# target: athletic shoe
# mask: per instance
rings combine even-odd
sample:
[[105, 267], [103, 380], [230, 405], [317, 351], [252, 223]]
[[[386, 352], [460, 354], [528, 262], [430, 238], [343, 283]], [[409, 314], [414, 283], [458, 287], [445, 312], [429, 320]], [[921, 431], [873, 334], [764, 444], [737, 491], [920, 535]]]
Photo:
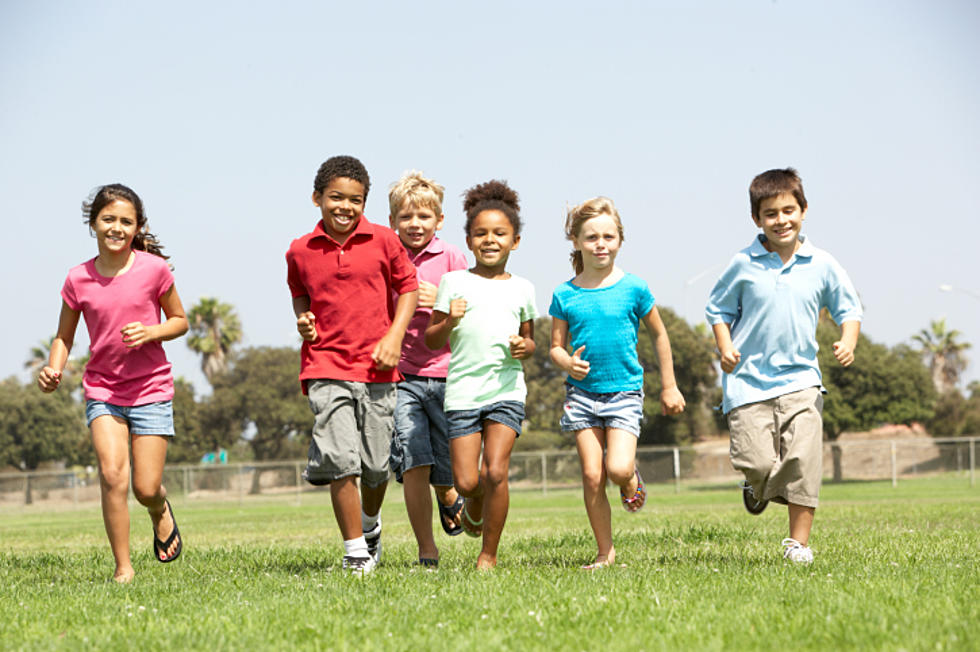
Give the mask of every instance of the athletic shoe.
[[750, 514], [757, 515], [761, 514], [766, 508], [769, 502], [768, 500], [757, 500], [754, 494], [752, 487], [747, 483], [743, 482], [741, 486], [742, 490], [743, 503], [746, 509]]
[[785, 538], [781, 545], [784, 547], [783, 558], [799, 564], [808, 564], [813, 562], [814, 558], [812, 549], [804, 545], [792, 538]]
[[344, 555], [342, 562], [342, 569], [352, 575], [358, 575], [362, 576], [370, 573], [374, 570], [376, 563], [373, 557], [358, 557]]
[[381, 554], [381, 542], [382, 524], [380, 518], [373, 529], [363, 532], [364, 537], [367, 544], [368, 552], [372, 559], [374, 564], [380, 563]]

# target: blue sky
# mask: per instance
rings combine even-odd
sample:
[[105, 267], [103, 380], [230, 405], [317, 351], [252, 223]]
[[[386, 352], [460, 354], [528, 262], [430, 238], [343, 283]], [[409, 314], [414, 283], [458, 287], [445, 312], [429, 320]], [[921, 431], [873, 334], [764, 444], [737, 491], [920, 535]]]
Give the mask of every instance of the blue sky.
[[[749, 0], [673, 2], [168, 3], [12, 1], [0, 5], [0, 186], [7, 210], [2, 262], [3, 340], [0, 377], [21, 373], [30, 348], [55, 330], [66, 270], [97, 252], [81, 220], [80, 203], [96, 185], [119, 181], [136, 188], [171, 259], [185, 307], [212, 294], [237, 307], [249, 346], [296, 344], [283, 255], [291, 240], [312, 228], [318, 216], [309, 199], [316, 168], [334, 153], [359, 156], [373, 177], [366, 213], [375, 222], [387, 219], [387, 187], [407, 169], [421, 169], [447, 186], [445, 239], [462, 246], [461, 192], [489, 178], [506, 178], [521, 195], [526, 228], [510, 269], [536, 284], [539, 310], [546, 311], [552, 289], [571, 274], [561, 229], [565, 206], [602, 193], [616, 200], [627, 233], [619, 264], [648, 281], [658, 301], [696, 323], [720, 268], [754, 236], [746, 190], [754, 174], [792, 164], [802, 173], [810, 207], [803, 231], [847, 268], [866, 305], [865, 334], [890, 345], [902, 342], [941, 316], [975, 346], [967, 379], [980, 379], [980, 200], [974, 188], [980, 178], [980, 76], [980, 5], [970, 2], [809, 2]], [[197, 359], [180, 339], [166, 346], [176, 372], [205, 389]], [[76, 354], [88, 344], [80, 326]]]

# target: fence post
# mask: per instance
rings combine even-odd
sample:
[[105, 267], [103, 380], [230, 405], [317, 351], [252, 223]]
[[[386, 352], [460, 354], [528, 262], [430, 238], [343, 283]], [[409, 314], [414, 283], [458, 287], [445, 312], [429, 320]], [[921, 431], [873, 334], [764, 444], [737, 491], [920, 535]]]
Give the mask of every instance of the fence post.
[[891, 462], [892, 480], [892, 484], [893, 488], [897, 486], [897, 453], [896, 442], [892, 439], [890, 443], [891, 451]]
[[680, 475], [679, 452], [679, 448], [675, 446], [673, 449], [673, 467], [675, 482], [675, 493], [679, 493], [680, 489]]
[[973, 487], [975, 486], [975, 450], [976, 438], [970, 438], [970, 453], [969, 457], [970, 461], [970, 486]]
[[542, 485], [542, 489], [543, 495], [547, 496], [547, 455], [544, 451], [541, 454], [541, 463]]
[[240, 508], [244, 503], [244, 484], [245, 480], [244, 475], [244, 464], [241, 463], [237, 465], [238, 484], [239, 504]]

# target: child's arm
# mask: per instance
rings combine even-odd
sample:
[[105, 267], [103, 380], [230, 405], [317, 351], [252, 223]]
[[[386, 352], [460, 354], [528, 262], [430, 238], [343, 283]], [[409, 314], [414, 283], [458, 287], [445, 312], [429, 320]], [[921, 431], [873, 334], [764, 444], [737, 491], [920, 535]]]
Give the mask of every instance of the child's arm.
[[721, 368], [726, 373], [731, 373], [740, 360], [740, 353], [735, 347], [732, 341], [731, 336], [730, 325], [722, 322], [716, 324], [712, 327], [716, 342], [721, 358]]
[[438, 286], [430, 282], [419, 279], [418, 298], [418, 307], [425, 308], [432, 308], [435, 304]]
[[567, 350], [568, 342], [568, 321], [553, 317], [552, 322], [550, 357], [555, 364], [575, 380], [583, 380], [590, 371], [590, 362], [580, 358], [586, 347], [582, 345], [570, 355]]
[[317, 338], [317, 333], [315, 325], [315, 315], [310, 311], [311, 301], [309, 295], [301, 295], [292, 298], [293, 311], [297, 319], [297, 329], [302, 338], [306, 341], [315, 341]]
[[63, 301], [59, 319], [59, 323], [57, 333], [50, 347], [48, 364], [40, 370], [37, 381], [39, 388], [46, 393], [53, 392], [59, 385], [62, 377], [62, 373], [72, 347], [75, 333], [80, 316], [79, 312], [72, 309]]
[[376, 345], [372, 353], [371, 357], [375, 364], [376, 368], [383, 371], [395, 368], [400, 360], [402, 343], [408, 324], [415, 312], [418, 300], [418, 289], [401, 294], [398, 298], [392, 323], [387, 332]]
[[514, 359], [522, 360], [530, 358], [533, 354], [536, 347], [533, 334], [533, 320], [529, 320], [521, 322], [518, 335], [509, 335], [510, 353]]
[[653, 339], [661, 374], [662, 387], [660, 400], [663, 414], [668, 415], [680, 414], [685, 408], [685, 401], [677, 386], [674, 372], [671, 349], [668, 334], [655, 306], [642, 319]]
[[455, 298], [450, 303], [450, 310], [448, 314], [438, 310], [433, 310], [428, 327], [425, 332], [425, 344], [431, 350], [436, 351], [444, 347], [447, 343], [451, 333], [465, 314], [467, 303], [464, 298]]
[[847, 321], [841, 324], [841, 339], [833, 344], [834, 354], [839, 363], [846, 367], [850, 365], [854, 360], [854, 351], [857, 345], [861, 322], [859, 321]]
[[140, 322], [132, 322], [124, 326], [121, 330], [123, 342], [130, 348], [135, 348], [147, 343], [155, 341], [168, 341], [184, 335], [190, 328], [181, 301], [174, 285], [169, 288], [158, 301], [167, 319], [161, 324], [145, 326]]

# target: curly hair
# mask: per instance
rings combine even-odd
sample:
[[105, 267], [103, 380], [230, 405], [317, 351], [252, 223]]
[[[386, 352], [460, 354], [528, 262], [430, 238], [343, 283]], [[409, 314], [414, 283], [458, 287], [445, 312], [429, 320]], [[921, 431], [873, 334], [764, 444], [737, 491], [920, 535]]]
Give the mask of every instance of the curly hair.
[[498, 180], [492, 180], [474, 186], [465, 192], [463, 206], [466, 216], [464, 228], [465, 235], [469, 236], [472, 223], [476, 216], [486, 210], [497, 210], [505, 214], [510, 222], [516, 235], [520, 234], [522, 225], [518, 193], [507, 185], [506, 181]]
[[338, 155], [330, 158], [320, 165], [314, 181], [314, 192], [321, 193], [332, 179], [340, 177], [349, 178], [362, 184], [364, 188], [364, 197], [366, 201], [370, 186], [370, 178], [364, 165], [355, 157], [344, 155]]
[[135, 209], [137, 220], [137, 231], [133, 239], [132, 248], [159, 256], [165, 260], [170, 258], [162, 252], [163, 247], [156, 236], [150, 232], [142, 201], [135, 191], [122, 184], [114, 183], [98, 187], [92, 192], [87, 200], [82, 203], [83, 221], [92, 229], [99, 214], [106, 206], [115, 201], [124, 201], [130, 203]]
[[803, 211], [807, 208], [807, 202], [803, 189], [801, 178], [797, 171], [791, 167], [783, 169], [772, 169], [757, 175], [751, 183], [749, 188], [751, 213], [754, 219], [758, 219], [761, 204], [764, 200], [773, 198], [785, 193], [792, 194]]
[[[611, 198], [600, 196], [588, 200], [568, 210], [565, 225], [566, 240], [573, 241], [580, 236], [582, 227], [587, 220], [602, 215], [609, 215], [617, 226], [620, 241], [624, 241], [624, 232], [620, 216]], [[581, 250], [574, 250], [571, 255], [571, 261], [576, 274], [581, 274], [584, 270], [584, 264]]]

